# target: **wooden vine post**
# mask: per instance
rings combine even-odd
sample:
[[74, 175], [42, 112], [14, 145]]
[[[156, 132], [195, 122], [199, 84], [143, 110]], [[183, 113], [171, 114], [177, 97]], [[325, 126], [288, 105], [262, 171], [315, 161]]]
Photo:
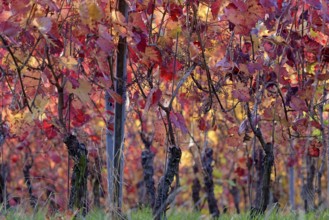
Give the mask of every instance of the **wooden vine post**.
[[[116, 93], [122, 97], [122, 103], [115, 102], [115, 105], [107, 92], [105, 97], [106, 101], [106, 111], [110, 111], [115, 113], [114, 120], [114, 133], [107, 131], [106, 144], [108, 176], [108, 193], [111, 216], [114, 219], [121, 219], [122, 197], [123, 173], [123, 158], [124, 136], [124, 127], [126, 116], [125, 111], [126, 89], [127, 55], [127, 50], [126, 37], [120, 36], [118, 42], [116, 64], [116, 74], [115, 89]], [[128, 12], [128, 7], [125, 1], [117, 1], [117, 10], [123, 15], [127, 22]]]

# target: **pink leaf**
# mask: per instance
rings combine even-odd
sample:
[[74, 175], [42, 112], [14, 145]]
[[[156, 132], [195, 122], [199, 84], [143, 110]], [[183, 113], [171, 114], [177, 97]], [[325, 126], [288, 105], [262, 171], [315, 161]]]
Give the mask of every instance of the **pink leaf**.
[[112, 54], [114, 51], [114, 47], [115, 49], [113, 42], [111, 41], [106, 40], [108, 39], [103, 38], [99, 38], [96, 42], [96, 43], [102, 50], [108, 54]]
[[32, 23], [35, 27], [36, 26], [41, 33], [44, 34], [48, 33], [51, 30], [52, 26], [52, 22], [51, 18], [47, 17], [38, 17], [37, 19], [36, 17]]
[[12, 22], [6, 21], [0, 23], [0, 33], [1, 33], [11, 38], [17, 36], [18, 33], [19, 35], [19, 26], [16, 24]]
[[322, 7], [322, 3], [318, 0], [306, 0], [306, 4], [307, 3], [316, 9], [316, 10], [320, 10]]
[[290, 103], [290, 107], [294, 109], [295, 110], [299, 111], [303, 111], [307, 112], [308, 110], [308, 109], [306, 105], [305, 101], [304, 101], [299, 98], [295, 96], [292, 96], [291, 99]]
[[61, 162], [61, 158], [58, 154], [54, 152], [50, 152], [49, 155], [50, 153], [49, 157], [50, 155], [51, 160], [57, 164], [59, 164]]
[[248, 92], [244, 90], [240, 89], [237, 89], [233, 91], [232, 92], [233, 97], [237, 99], [242, 102], [246, 102], [250, 101], [250, 96]]
[[173, 124], [180, 129], [183, 133], [184, 134], [188, 133], [188, 129], [187, 129], [184, 117], [179, 113], [175, 113], [171, 112], [170, 114], [170, 118]]

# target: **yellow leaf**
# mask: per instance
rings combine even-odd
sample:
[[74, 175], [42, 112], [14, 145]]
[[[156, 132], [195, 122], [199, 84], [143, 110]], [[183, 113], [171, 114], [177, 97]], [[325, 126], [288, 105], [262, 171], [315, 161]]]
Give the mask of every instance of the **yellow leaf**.
[[167, 27], [168, 27], [166, 31], [166, 36], [174, 39], [182, 32], [182, 27], [180, 23], [178, 22], [172, 21], [168, 21]]
[[111, 15], [111, 19], [112, 21], [117, 23], [121, 25], [125, 25], [125, 20], [126, 20], [123, 14], [118, 11], [112, 11]]
[[71, 83], [68, 83], [67, 86], [67, 91], [70, 93], [72, 93], [79, 97], [82, 102], [84, 103], [88, 103], [90, 100], [89, 96], [89, 92], [90, 92], [92, 88], [89, 82], [85, 80], [81, 79], [79, 81], [79, 87], [75, 89], [74, 90]]
[[284, 39], [285, 38], [283, 38], [280, 36], [273, 35], [264, 39], [266, 40], [273, 43], [277, 45], [287, 45], [287, 44]]
[[71, 57], [73, 56], [69, 56], [67, 57], [61, 57], [60, 60], [63, 66], [64, 66], [69, 69], [74, 69], [78, 63], [75, 58]]
[[218, 135], [215, 131], [211, 130], [209, 131], [208, 131], [207, 135], [209, 139], [210, 141], [211, 139], [211, 141], [214, 145], [218, 145]]
[[201, 50], [193, 43], [190, 43], [189, 52], [190, 52], [190, 56], [192, 60], [196, 60], [199, 56], [201, 54]]
[[92, 1], [83, 1], [79, 6], [79, 12], [81, 20], [85, 23], [89, 23], [89, 24], [93, 21], [98, 21], [103, 18], [103, 13], [101, 9], [97, 3]]
[[259, 47], [259, 37], [257, 35], [253, 34], [251, 34], [251, 39], [253, 43], [252, 42], [253, 46], [253, 51], [258, 51]]
[[103, 16], [102, 12], [99, 6], [94, 2], [90, 3], [89, 2], [88, 10], [90, 19], [92, 19], [96, 21], [99, 21]]
[[35, 107], [38, 114], [43, 114], [44, 111], [47, 104], [48, 104], [48, 100], [41, 97], [43, 96], [39, 95], [38, 95], [35, 100], [34, 103], [34, 107]]

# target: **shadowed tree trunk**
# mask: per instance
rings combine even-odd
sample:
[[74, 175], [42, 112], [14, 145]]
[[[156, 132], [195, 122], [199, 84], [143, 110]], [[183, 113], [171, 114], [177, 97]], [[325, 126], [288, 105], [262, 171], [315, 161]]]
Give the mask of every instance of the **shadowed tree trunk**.
[[220, 214], [217, 203], [217, 201], [214, 194], [214, 190], [213, 175], [212, 176], [213, 169], [212, 165], [213, 159], [213, 150], [210, 148], [206, 148], [204, 153], [202, 157], [202, 163], [205, 173], [204, 177], [205, 189], [207, 196], [208, 206], [210, 214], [215, 218], [218, 218]]
[[259, 214], [264, 214], [265, 211], [269, 203], [270, 195], [270, 181], [271, 173], [274, 162], [273, 146], [272, 143], [267, 143], [264, 148], [265, 153], [265, 157], [263, 158], [262, 163], [264, 168], [264, 172], [262, 177], [261, 190], [261, 194], [259, 198], [259, 203], [255, 204], [257, 205], [251, 209], [251, 216], [254, 217], [258, 215]]
[[250, 217], [253, 218], [260, 214], [264, 214], [269, 202], [270, 192], [270, 183], [272, 168], [274, 164], [273, 142], [268, 142], [266, 143], [262, 133], [259, 127], [256, 128], [256, 126], [253, 119], [254, 118], [250, 110], [249, 105], [247, 102], [246, 106], [247, 114], [250, 127], [252, 131], [259, 141], [263, 150], [265, 154], [265, 155], [262, 161], [262, 164], [264, 168], [264, 172], [262, 178], [261, 194], [259, 198], [260, 202], [255, 206], [257, 207], [252, 207], [251, 210]]
[[152, 208], [154, 207], [155, 199], [155, 183], [153, 178], [154, 172], [153, 164], [154, 156], [155, 156], [151, 149], [152, 140], [150, 140], [146, 137], [145, 136], [143, 132], [141, 134], [141, 138], [144, 144], [145, 148], [142, 152], [141, 156], [142, 160], [143, 174], [143, 178], [144, 186], [146, 191], [145, 196], [145, 205], [150, 207]]
[[[317, 185], [318, 203], [317, 208], [320, 208], [325, 200], [322, 195], [322, 185], [321, 180], [323, 175], [325, 171], [326, 160], [328, 144], [327, 137], [326, 127], [324, 123], [323, 111], [324, 109], [324, 103], [320, 105], [319, 105], [318, 109], [319, 111], [319, 115], [321, 127], [320, 129], [322, 138], [322, 147], [323, 145], [321, 152], [321, 161], [320, 166], [317, 173]], [[326, 87], [324, 87], [323, 92], [323, 97], [325, 97], [327, 96], [327, 92]]]
[[32, 208], [36, 208], [37, 204], [37, 199], [33, 194], [33, 189], [30, 174], [30, 169], [32, 168], [33, 164], [33, 159], [31, 153], [31, 149], [28, 147], [29, 152], [25, 154], [25, 163], [23, 168], [23, 172], [25, 183], [28, 189], [29, 198], [30, 200], [30, 204]]
[[245, 186], [241, 186], [244, 200], [244, 209], [246, 212], [249, 208], [250, 207], [246, 204], [248, 204], [248, 200], [247, 191]]
[[172, 182], [173, 182], [174, 178], [178, 173], [179, 163], [181, 156], [182, 153], [180, 148], [176, 146], [173, 146], [169, 148], [169, 152], [166, 170], [165, 174], [161, 178], [159, 182], [157, 192], [157, 196], [154, 207], [153, 211], [154, 219], [158, 220], [163, 218], [165, 213], [165, 210], [167, 206], [167, 200], [170, 187]]
[[255, 155], [254, 157], [255, 161], [256, 177], [257, 175], [256, 186], [256, 193], [254, 201], [254, 207], [260, 207], [260, 202], [261, 202], [259, 198], [261, 197], [262, 191], [262, 181], [264, 173], [264, 165], [263, 167], [264, 154], [262, 149], [259, 149], [255, 151]]
[[240, 209], [239, 205], [240, 199], [240, 194], [239, 190], [237, 186], [236, 179], [233, 180], [233, 181], [235, 185], [230, 188], [230, 193], [232, 194], [234, 202], [235, 207], [238, 214], [240, 213]]
[[56, 213], [57, 212], [59, 207], [58, 206], [55, 201], [55, 192], [56, 194], [55, 186], [52, 184], [48, 184], [47, 187], [46, 193], [48, 201], [49, 201], [49, 210], [52, 215]]
[[144, 150], [142, 153], [142, 162], [143, 170], [144, 182], [146, 189], [146, 203], [145, 205], [150, 207], [153, 208], [155, 199], [155, 185], [153, 177], [154, 172], [153, 165], [154, 154], [152, 151], [148, 150]]
[[9, 174], [9, 167], [7, 163], [3, 163], [5, 164], [0, 164], [0, 173], [1, 171], [0, 178], [0, 203], [4, 203], [2, 207], [9, 208], [8, 197], [7, 189], [6, 185], [6, 181]]
[[138, 182], [137, 185], [138, 202], [138, 206], [137, 207], [141, 209], [142, 208], [144, 207], [146, 195], [146, 188], [143, 180], [142, 180]]
[[295, 182], [295, 177], [294, 168], [295, 167], [291, 166], [288, 168], [289, 176], [289, 202], [292, 210], [295, 210], [295, 184], [294, 186]]
[[[7, 191], [6, 182], [8, 176], [10, 172], [9, 171], [9, 167], [7, 163], [2, 163], [4, 164], [0, 164], [0, 203], [6, 203], [2, 206], [6, 208], [5, 209], [9, 208], [8, 195]], [[4, 143], [8, 132], [8, 129], [4, 123], [2, 119], [2, 115], [0, 111], [0, 148], [2, 148]]]
[[194, 205], [194, 210], [196, 211], [200, 211], [201, 206], [200, 205], [201, 200], [200, 197], [201, 185], [197, 173], [198, 175], [198, 166], [195, 164], [193, 167], [194, 177], [192, 185], [192, 197]]
[[88, 163], [87, 156], [87, 150], [84, 144], [79, 143], [76, 136], [72, 135], [68, 135], [64, 140], [64, 142], [68, 148], [69, 156], [73, 159], [74, 163], [73, 172], [71, 178], [71, 185], [69, 201], [69, 208], [72, 209], [75, 207], [82, 210], [82, 214], [84, 217], [87, 213], [87, 178], [88, 172], [87, 167]]
[[90, 173], [90, 175], [92, 180], [93, 192], [94, 197], [93, 200], [94, 200], [93, 203], [95, 207], [100, 208], [100, 198], [104, 196], [104, 194], [102, 186], [101, 165], [102, 167], [101, 162], [99, 157], [98, 155], [95, 159], [94, 165], [92, 169], [94, 171]]
[[306, 157], [307, 172], [307, 176], [306, 183], [303, 185], [302, 190], [302, 197], [304, 201], [304, 206], [305, 212], [313, 211], [314, 209], [314, 198], [315, 194], [314, 189], [315, 167], [315, 160], [313, 159], [309, 156]]

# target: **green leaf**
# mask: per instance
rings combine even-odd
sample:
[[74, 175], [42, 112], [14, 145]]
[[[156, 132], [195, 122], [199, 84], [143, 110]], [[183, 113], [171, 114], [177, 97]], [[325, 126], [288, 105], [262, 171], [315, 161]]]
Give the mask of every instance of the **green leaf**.
[[321, 136], [321, 131], [319, 129], [315, 129], [314, 131], [313, 129], [312, 136]]

